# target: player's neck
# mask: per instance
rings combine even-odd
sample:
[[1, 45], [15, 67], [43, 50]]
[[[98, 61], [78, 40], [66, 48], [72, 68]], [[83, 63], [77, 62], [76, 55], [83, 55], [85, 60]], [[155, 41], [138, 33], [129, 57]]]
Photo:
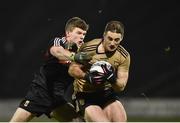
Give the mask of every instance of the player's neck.
[[98, 53], [105, 53], [105, 50], [102, 42], [98, 47]]
[[67, 42], [72, 42], [70, 37], [66, 36], [65, 38]]

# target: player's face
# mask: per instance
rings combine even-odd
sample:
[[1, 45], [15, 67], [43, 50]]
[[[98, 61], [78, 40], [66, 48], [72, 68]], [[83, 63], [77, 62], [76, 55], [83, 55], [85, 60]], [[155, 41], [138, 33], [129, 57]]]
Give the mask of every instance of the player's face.
[[72, 31], [66, 32], [67, 39], [71, 42], [71, 41], [76, 43], [79, 48], [84, 42], [83, 40], [84, 40], [86, 33], [87, 32], [81, 29], [76, 27], [76, 29], [75, 27]]
[[105, 50], [106, 51], [111, 52], [116, 50], [122, 39], [122, 37], [121, 33], [116, 33], [109, 31], [105, 34], [104, 35], [104, 39], [103, 43]]

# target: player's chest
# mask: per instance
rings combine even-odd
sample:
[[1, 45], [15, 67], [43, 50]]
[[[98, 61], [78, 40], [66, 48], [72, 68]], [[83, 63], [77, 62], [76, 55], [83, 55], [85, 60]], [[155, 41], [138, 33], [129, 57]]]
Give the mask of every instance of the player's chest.
[[93, 64], [94, 63], [97, 61], [106, 61], [110, 63], [110, 64], [116, 68], [121, 64], [121, 56], [117, 54], [116, 54], [109, 56], [105, 54], [94, 54], [92, 57], [91, 63]]

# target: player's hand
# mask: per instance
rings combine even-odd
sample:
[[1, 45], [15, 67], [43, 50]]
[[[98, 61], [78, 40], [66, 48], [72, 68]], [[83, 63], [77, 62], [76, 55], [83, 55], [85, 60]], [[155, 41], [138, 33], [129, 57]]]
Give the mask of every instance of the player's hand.
[[85, 75], [84, 79], [88, 82], [92, 84], [100, 84], [105, 82], [106, 81], [106, 77], [105, 79], [104, 74], [96, 71], [92, 71], [94, 72], [87, 72]]
[[113, 67], [112, 66], [108, 66], [105, 64], [101, 65], [101, 66], [104, 72], [104, 75], [107, 81], [111, 83], [115, 83], [117, 78], [117, 74]]
[[82, 52], [77, 52], [79, 53], [75, 53], [74, 57], [74, 61], [81, 64], [85, 64], [89, 62], [92, 58], [87, 55], [86, 53]]
[[66, 42], [65, 45], [65, 49], [67, 49], [72, 52], [77, 52], [78, 48], [77, 44], [73, 42]]

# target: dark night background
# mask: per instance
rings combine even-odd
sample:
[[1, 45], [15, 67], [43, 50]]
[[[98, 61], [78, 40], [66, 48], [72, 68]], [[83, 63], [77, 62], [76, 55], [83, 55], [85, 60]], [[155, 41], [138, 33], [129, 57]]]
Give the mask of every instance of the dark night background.
[[145, 97], [143, 96], [158, 98], [180, 98], [180, 67], [179, 52], [180, 54], [179, 45], [179, 37], [180, 33], [179, 28], [180, 7], [178, 0], [108, 0], [65, 0], [23, 1], [13, 1], [8, 0], [0, 2], [0, 68], [1, 72], [0, 81], [0, 98], [11, 98], [22, 97], [24, 96], [33, 77], [33, 73], [38, 70], [43, 61], [43, 51], [46, 47], [49, 40], [58, 35], [63, 34], [65, 23], [70, 17], [78, 16], [86, 20], [90, 27], [85, 42], [94, 38], [101, 37], [106, 23], [110, 20], [121, 20], [125, 26], [125, 36], [122, 45], [131, 53], [131, 63], [129, 80], [126, 88], [122, 95], [126, 97]]

